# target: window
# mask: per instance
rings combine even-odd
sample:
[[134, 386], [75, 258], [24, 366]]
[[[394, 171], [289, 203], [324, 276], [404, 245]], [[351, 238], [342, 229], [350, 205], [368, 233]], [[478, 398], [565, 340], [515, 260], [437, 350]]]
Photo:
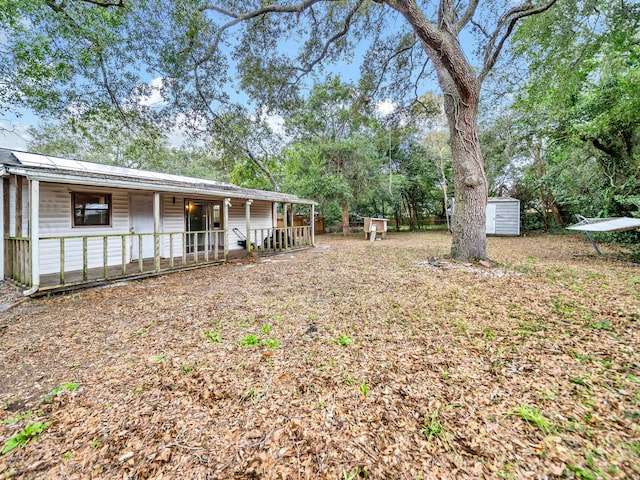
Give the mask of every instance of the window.
[[74, 227], [91, 226], [111, 226], [111, 194], [102, 194], [82, 193], [72, 192], [73, 216], [72, 222]]

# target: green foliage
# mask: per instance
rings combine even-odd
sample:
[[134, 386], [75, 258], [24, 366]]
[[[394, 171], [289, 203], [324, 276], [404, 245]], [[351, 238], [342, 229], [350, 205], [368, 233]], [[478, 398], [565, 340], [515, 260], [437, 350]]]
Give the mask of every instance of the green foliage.
[[24, 446], [31, 440], [35, 438], [51, 425], [51, 422], [47, 422], [43, 423], [39, 422], [35, 422], [26, 425], [23, 429], [11, 436], [4, 444], [1, 454], [5, 454], [19, 446]]
[[54, 396], [59, 395], [76, 390], [80, 385], [80, 383], [74, 382], [69, 382], [59, 386], [55, 388], [48, 394], [44, 397], [43, 402], [46, 403], [50, 403]]
[[555, 430], [555, 426], [548, 420], [544, 417], [540, 410], [524, 405], [521, 406], [513, 407], [506, 415], [515, 415], [519, 417], [529, 424], [533, 424], [542, 430], [546, 434], [550, 434]]
[[276, 349], [280, 347], [280, 341], [277, 339], [271, 338], [267, 338], [269, 339], [263, 339], [261, 342], [262, 345], [267, 347]]
[[[573, 222], [573, 213], [591, 217], [640, 215], [637, 194], [640, 187], [640, 52], [638, 33], [640, 29], [640, 6], [629, 2], [600, 2], [589, 0], [584, 2], [558, 2], [556, 7], [521, 24], [514, 38], [514, 52], [523, 57], [529, 66], [530, 79], [525, 88], [520, 88], [514, 105], [521, 145], [529, 148], [523, 154], [533, 159], [532, 166], [523, 168], [524, 178], [518, 182], [517, 192], [526, 209], [535, 208], [541, 217], [546, 214], [540, 199], [548, 200], [558, 206], [567, 220]], [[514, 153], [512, 160], [519, 159]]]
[[249, 334], [242, 338], [240, 342], [242, 346], [247, 347], [254, 346], [258, 346], [259, 342], [259, 340], [257, 336], [253, 334]]
[[205, 332], [203, 336], [208, 339], [211, 343], [220, 343], [224, 340], [220, 337], [222, 330], [220, 329], [216, 331], [209, 331]]
[[423, 419], [423, 425], [419, 432], [429, 443], [434, 437], [440, 440], [447, 449], [452, 448], [448, 437], [452, 433], [445, 427], [444, 427], [438, 418], [439, 410], [437, 407], [430, 415], [426, 413]]
[[351, 345], [353, 341], [351, 337], [345, 334], [341, 334], [340, 336], [335, 339], [333, 341], [342, 347], [345, 347]]

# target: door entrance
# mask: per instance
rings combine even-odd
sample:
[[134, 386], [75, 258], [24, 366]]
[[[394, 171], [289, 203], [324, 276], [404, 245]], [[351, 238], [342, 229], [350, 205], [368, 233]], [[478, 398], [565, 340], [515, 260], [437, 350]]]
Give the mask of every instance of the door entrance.
[[207, 243], [209, 251], [213, 248], [214, 242], [213, 235], [216, 235], [211, 230], [223, 228], [221, 220], [221, 202], [215, 202], [196, 200], [185, 200], [185, 223], [187, 232], [193, 232], [187, 234], [187, 241], [186, 243], [187, 253], [193, 253], [194, 251], [203, 252]]
[[496, 234], [496, 203], [488, 203], [486, 207], [486, 234]]
[[[153, 196], [149, 195], [136, 194], [130, 196], [130, 229], [131, 233], [144, 234], [154, 234]], [[142, 243], [142, 259], [154, 257], [154, 235], [143, 235], [140, 237], [136, 236], [132, 237], [131, 248], [131, 260], [136, 262], [140, 257], [140, 240]]]

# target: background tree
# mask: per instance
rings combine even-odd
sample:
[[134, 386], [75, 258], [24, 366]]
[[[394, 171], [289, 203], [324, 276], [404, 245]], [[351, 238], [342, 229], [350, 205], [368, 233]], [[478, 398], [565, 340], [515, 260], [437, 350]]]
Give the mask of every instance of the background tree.
[[557, 225], [562, 226], [561, 214], [578, 213], [589, 216], [637, 215], [640, 208], [636, 193], [640, 190], [640, 43], [640, 5], [629, 1], [601, 2], [592, 0], [584, 2], [560, 2], [558, 7], [523, 23], [515, 38], [514, 51], [528, 60], [531, 78], [513, 106], [530, 126], [529, 136], [536, 144], [535, 167], [528, 172], [549, 185], [544, 195], [555, 197], [554, 204], [564, 212], [553, 212]]
[[[366, 110], [366, 105], [354, 86], [343, 83], [335, 76], [324, 83], [313, 87], [309, 97], [285, 123], [289, 134], [296, 140], [289, 155], [291, 162], [288, 172], [295, 177], [314, 175], [310, 182], [304, 182], [308, 193], [314, 198], [339, 202], [341, 207], [343, 235], [349, 235], [349, 204], [360, 198], [375, 177], [377, 165], [377, 153], [371, 144], [371, 133], [367, 123], [369, 119]], [[312, 156], [307, 162], [300, 157], [301, 153]]]

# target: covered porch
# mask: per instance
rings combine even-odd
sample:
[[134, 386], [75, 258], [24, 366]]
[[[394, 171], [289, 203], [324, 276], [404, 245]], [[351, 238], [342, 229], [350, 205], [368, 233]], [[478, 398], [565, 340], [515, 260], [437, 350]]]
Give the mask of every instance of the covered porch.
[[[290, 226], [294, 205], [300, 204], [314, 219], [315, 203], [292, 195], [242, 188], [210, 181], [111, 167], [104, 173], [105, 166], [81, 162], [84, 175], [57, 169], [66, 165], [59, 159], [45, 158], [56, 165], [56, 171], [46, 168], [26, 168], [24, 164], [41, 162], [39, 156], [15, 153], [13, 160], [24, 160], [22, 165], [4, 164], [3, 180], [0, 184], [0, 222], [3, 226], [3, 247], [0, 251], [0, 271], [4, 278], [22, 287], [27, 296], [128, 279], [145, 277], [221, 263], [253, 254], [266, 255], [314, 246], [314, 224]], [[278, 226], [278, 215], [284, 217], [284, 225]], [[87, 175], [93, 169], [99, 176]]]

